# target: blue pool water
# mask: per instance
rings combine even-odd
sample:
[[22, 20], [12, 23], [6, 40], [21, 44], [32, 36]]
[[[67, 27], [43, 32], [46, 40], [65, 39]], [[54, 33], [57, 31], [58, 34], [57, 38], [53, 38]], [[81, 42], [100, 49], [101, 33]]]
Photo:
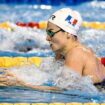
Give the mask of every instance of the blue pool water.
[[[45, 30], [42, 30], [18, 27], [14, 25], [12, 27], [16, 30], [13, 32], [8, 31], [4, 29], [0, 29], [0, 46], [1, 44], [0, 51], [0, 56], [8, 56], [12, 57], [21, 56], [29, 57], [34, 56], [39, 56], [43, 57], [48, 56], [53, 56], [53, 52], [50, 49], [48, 44], [45, 40], [46, 35]], [[85, 92], [76, 90], [72, 91], [62, 91], [62, 93], [53, 93], [36, 91], [34, 90], [20, 87], [16, 87], [8, 88], [0, 87], [0, 102], [7, 102], [12, 103], [21, 102], [25, 103], [25, 102], [29, 103], [40, 102], [48, 102], [46, 103], [55, 102], [93, 102], [104, 103], [105, 101], [105, 94], [103, 93], [99, 93], [95, 94], [95, 93], [90, 94]], [[43, 21], [47, 21], [47, 20], [51, 13], [62, 7], [68, 7], [63, 5], [62, 5], [58, 7], [47, 7], [31, 5], [9, 5], [4, 4], [0, 5], [0, 22], [8, 21], [9, 22], [15, 22], [13, 23], [20, 22], [27, 22], [25, 23], [32, 21], [38, 22]], [[104, 48], [105, 43], [104, 39], [105, 31], [103, 30], [99, 30], [86, 28], [82, 28], [79, 37], [82, 42], [86, 45], [90, 47], [96, 52], [99, 57], [105, 56], [105, 46]], [[78, 5], [72, 6], [68, 6], [71, 8], [77, 10], [81, 13], [82, 16], [84, 21], [90, 21], [88, 22], [95, 21], [104, 22], [105, 16], [105, 2], [103, 1], [92, 1], [94, 2], [85, 3]], [[26, 49], [28, 48], [32, 49], [29, 51]]]

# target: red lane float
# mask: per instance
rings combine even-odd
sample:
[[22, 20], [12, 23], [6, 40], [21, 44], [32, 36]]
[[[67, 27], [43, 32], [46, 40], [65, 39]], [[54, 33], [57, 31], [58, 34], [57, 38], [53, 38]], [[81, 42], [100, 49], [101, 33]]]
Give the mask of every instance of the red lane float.
[[16, 25], [24, 27], [27, 26], [25, 23], [21, 22], [17, 22]]
[[35, 22], [24, 23], [22, 22], [17, 22], [16, 25], [24, 27], [28, 27], [35, 28], [33, 27], [39, 28], [39, 24]]
[[34, 27], [39, 28], [39, 24], [34, 22], [30, 22], [26, 25], [32, 28]]
[[105, 67], [105, 57], [103, 57], [101, 58], [101, 62]]
[[38, 22], [40, 23], [34, 22], [25, 23], [21, 22], [17, 22], [16, 25], [23, 27], [29, 27], [34, 28], [35, 27], [41, 29], [45, 29], [47, 26], [47, 22]]

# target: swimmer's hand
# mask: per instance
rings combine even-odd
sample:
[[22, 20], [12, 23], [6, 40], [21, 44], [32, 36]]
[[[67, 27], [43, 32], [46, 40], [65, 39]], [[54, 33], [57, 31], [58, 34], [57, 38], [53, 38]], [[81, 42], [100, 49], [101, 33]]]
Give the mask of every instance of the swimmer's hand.
[[30, 88], [35, 90], [44, 91], [56, 92], [60, 92], [60, 89], [58, 88], [46, 86], [32, 85], [24, 83], [22, 80], [18, 80], [20, 79], [16, 77], [16, 75], [7, 70], [3, 72], [5, 72], [5, 74], [1, 74], [0, 77], [0, 86], [9, 86], [7, 87], [14, 86], [19, 86], [27, 88]]
[[20, 80], [15, 76], [16, 75], [7, 70], [3, 71], [6, 72], [4, 74], [0, 74], [0, 86], [21, 86], [23, 83], [24, 85], [23, 81]]

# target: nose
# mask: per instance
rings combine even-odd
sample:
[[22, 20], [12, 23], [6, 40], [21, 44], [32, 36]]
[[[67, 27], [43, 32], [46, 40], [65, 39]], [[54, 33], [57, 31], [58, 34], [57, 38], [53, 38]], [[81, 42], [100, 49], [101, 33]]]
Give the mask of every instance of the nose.
[[47, 41], [51, 41], [51, 37], [47, 35], [46, 39]]

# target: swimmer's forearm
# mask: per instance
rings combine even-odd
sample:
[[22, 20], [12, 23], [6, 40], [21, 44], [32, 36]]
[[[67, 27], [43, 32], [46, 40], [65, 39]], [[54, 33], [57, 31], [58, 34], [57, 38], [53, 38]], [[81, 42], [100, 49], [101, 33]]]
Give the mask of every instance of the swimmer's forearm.
[[30, 88], [37, 90], [46, 91], [52, 91], [57, 92], [62, 91], [58, 88], [48, 86], [44, 86], [32, 85], [27, 84], [23, 83], [22, 82], [20, 86]]
[[10, 83], [9, 84], [6, 80], [5, 82], [5, 78], [0, 78], [0, 86], [19, 86], [23, 87], [30, 88], [37, 90], [44, 91], [48, 91], [59, 92], [61, 90], [58, 88], [46, 86], [42, 86], [34, 85], [27, 84], [20, 80], [14, 80], [16, 81], [12, 83], [14, 84]]
[[46, 86], [35, 86], [29, 85], [25, 87], [31, 88], [36, 90], [47, 91], [61, 91], [59, 90], [61, 89], [52, 87]]

